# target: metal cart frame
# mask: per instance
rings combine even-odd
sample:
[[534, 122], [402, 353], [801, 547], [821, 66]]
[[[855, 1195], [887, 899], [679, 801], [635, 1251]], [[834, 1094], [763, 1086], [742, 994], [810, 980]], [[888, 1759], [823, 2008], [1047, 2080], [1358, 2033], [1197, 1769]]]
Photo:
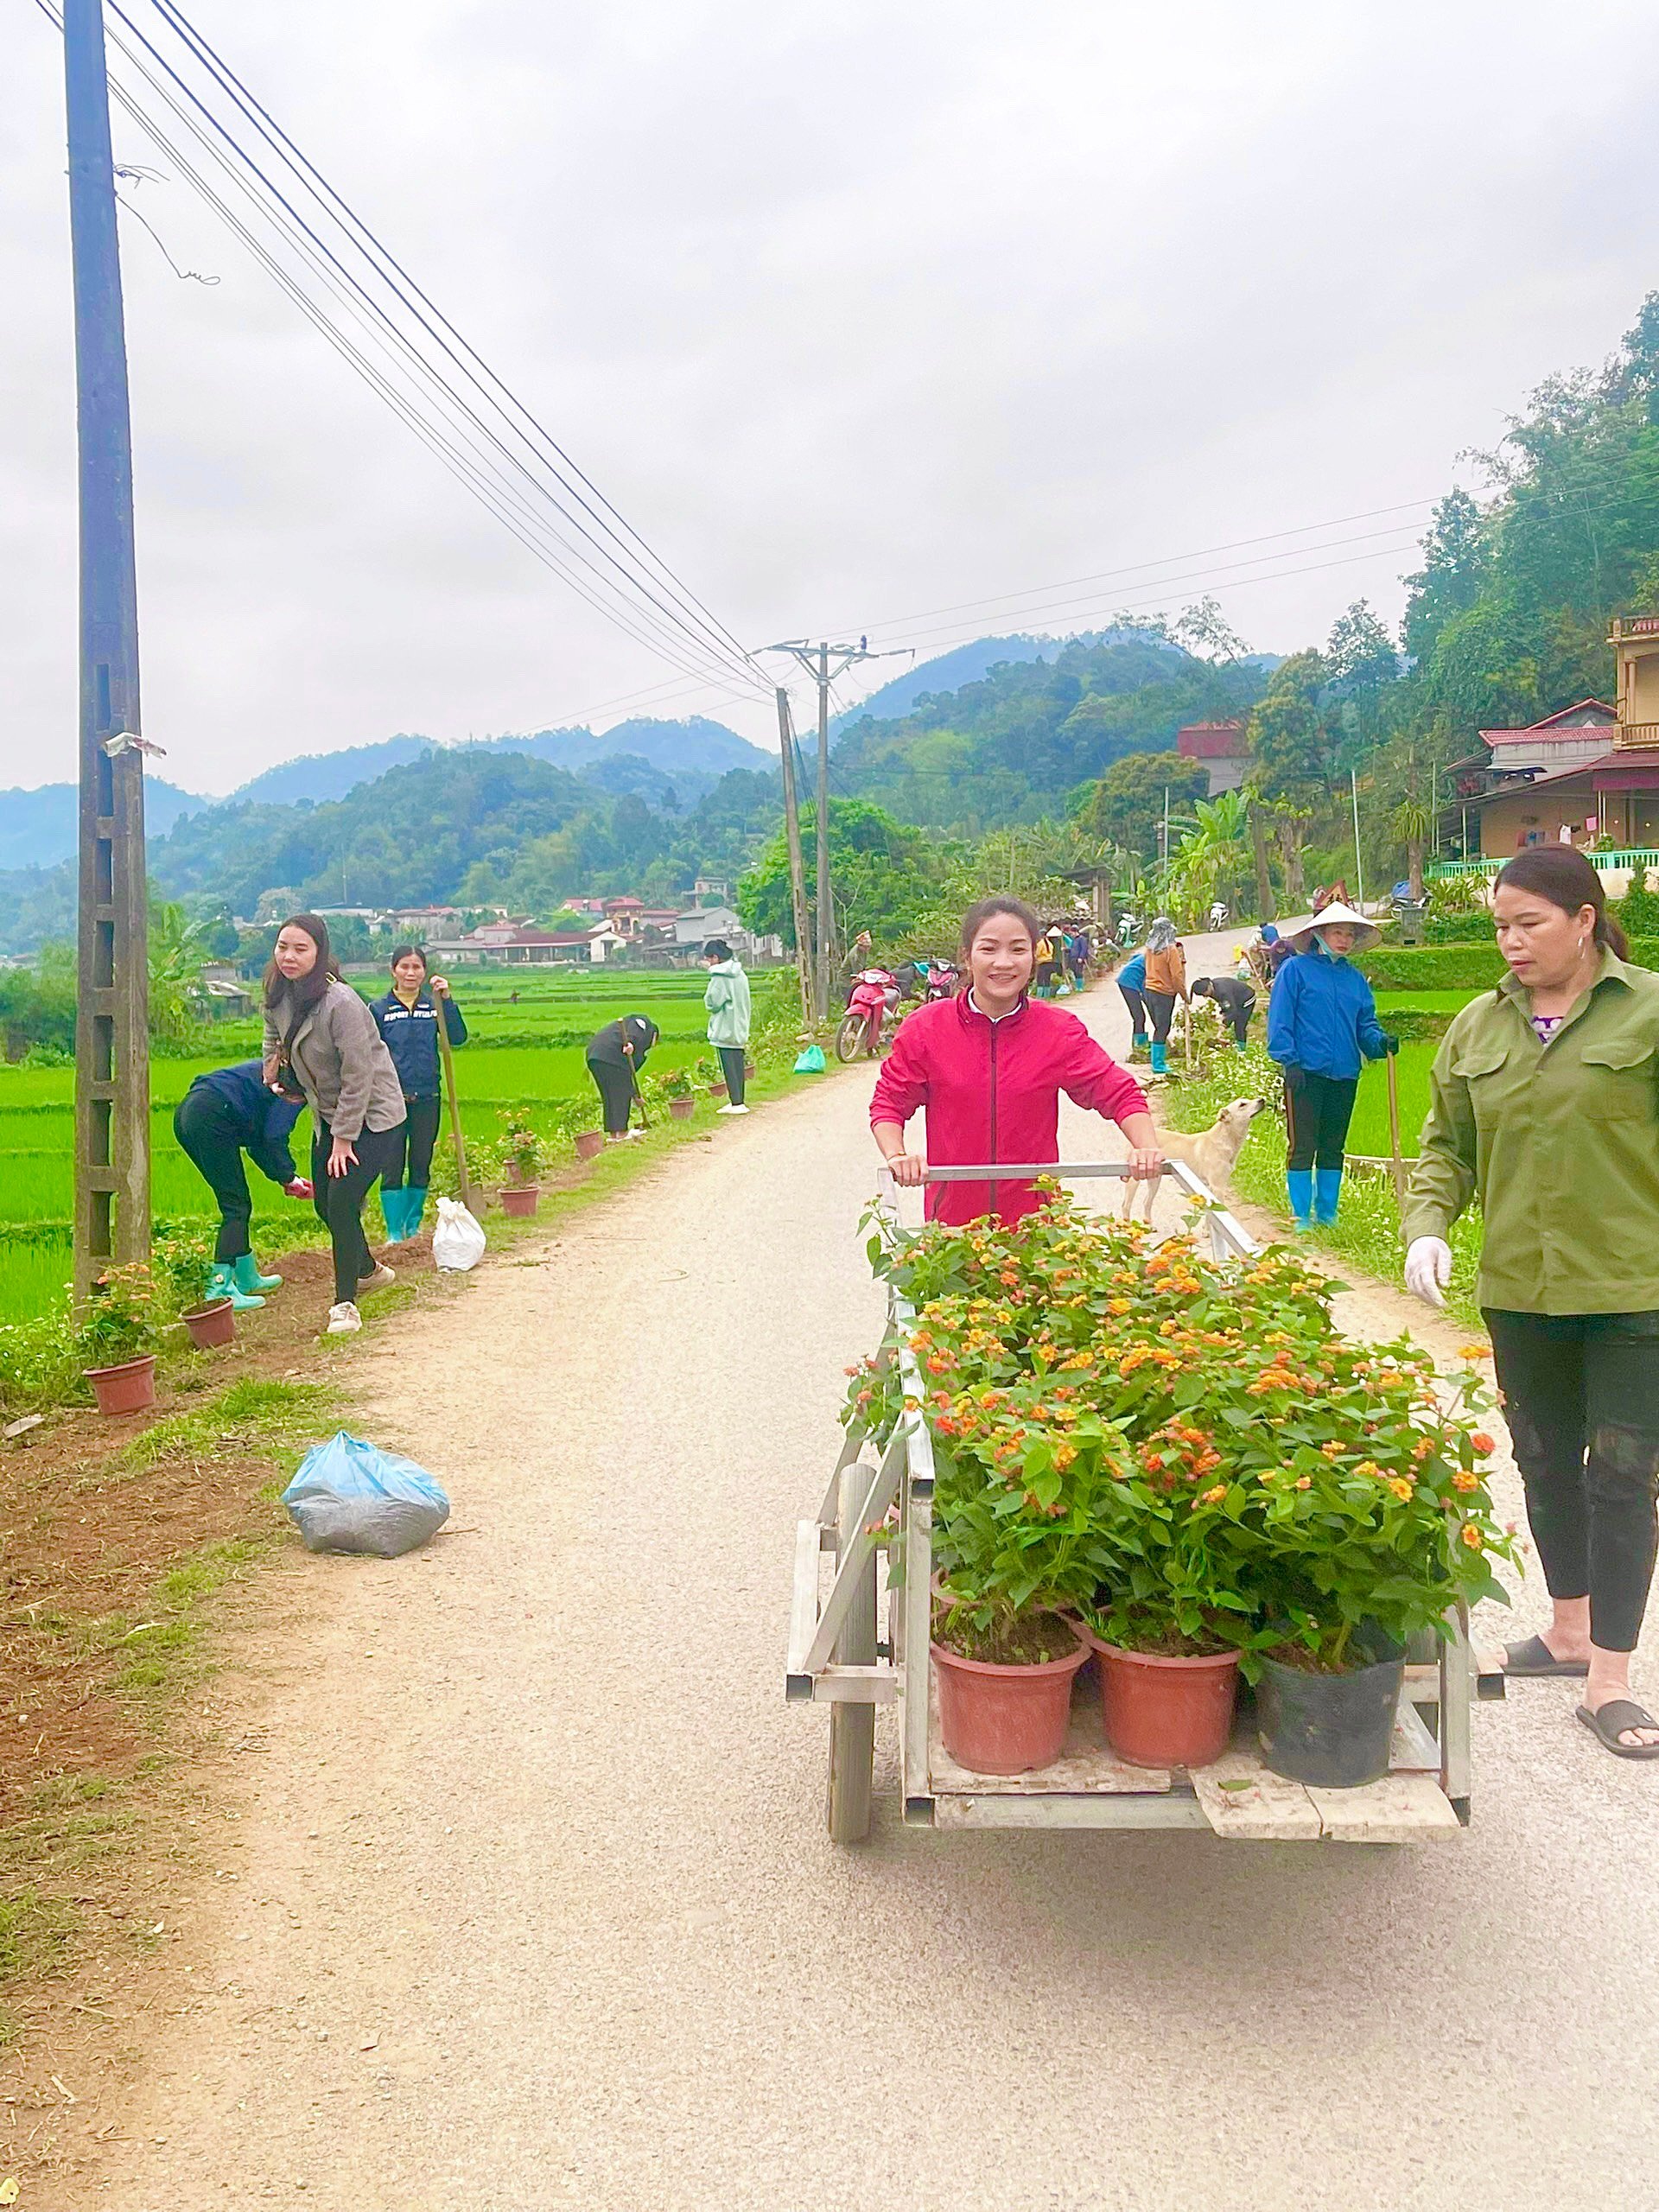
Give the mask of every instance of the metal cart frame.
[[[835, 1841], [864, 1840], [871, 1823], [875, 1707], [899, 1703], [901, 1810], [906, 1825], [922, 1827], [1192, 1828], [1251, 1839], [1398, 1842], [1467, 1825], [1471, 1798], [1471, 1699], [1503, 1696], [1502, 1671], [1475, 1658], [1464, 1607], [1454, 1608], [1433, 1649], [1409, 1653], [1389, 1775], [1360, 1789], [1320, 1790], [1271, 1775], [1254, 1752], [1237, 1745], [1211, 1769], [1166, 1771], [1128, 1768], [1103, 1748], [1077, 1744], [1057, 1766], [1033, 1775], [990, 1778], [954, 1767], [938, 1739], [929, 1659], [934, 1465], [931, 1438], [923, 1412], [904, 1411], [876, 1462], [863, 1456], [871, 1433], [854, 1422], [814, 1516], [798, 1523], [785, 1681], [788, 1701], [829, 1703], [831, 1712], [827, 1820]], [[1249, 1258], [1259, 1248], [1184, 1164], [1166, 1161], [1163, 1173], [1193, 1202], [1217, 1259]], [[930, 1167], [929, 1182], [1023, 1180], [1042, 1176], [1123, 1179], [1124, 1162]], [[906, 1396], [924, 1402], [926, 1392], [908, 1341], [917, 1317], [909, 1303], [892, 1288], [880, 1357], [897, 1362]], [[878, 1567], [889, 1516], [896, 1503], [903, 1548], [902, 1579], [878, 1590]], [[897, 1226], [897, 1185], [883, 1169], [879, 1209]], [[878, 1636], [879, 1598], [887, 1595], [887, 1635]], [[909, 1680], [907, 1654], [919, 1655], [919, 1681]], [[826, 1592], [820, 1569], [827, 1557], [835, 1570]]]

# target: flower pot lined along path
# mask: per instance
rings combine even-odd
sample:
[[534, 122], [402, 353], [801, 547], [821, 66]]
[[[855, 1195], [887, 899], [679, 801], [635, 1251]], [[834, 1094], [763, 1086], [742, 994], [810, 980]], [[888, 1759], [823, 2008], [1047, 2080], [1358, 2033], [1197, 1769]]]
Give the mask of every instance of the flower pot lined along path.
[[[62, 2124], [119, 2126], [105, 2190], [58, 2202], [184, 2211], [299, 2200], [328, 2212], [461, 2203], [609, 2212], [779, 2212], [779, 2207], [1100, 2208], [1100, 2212], [1274, 2211], [1301, 2202], [1537, 2212], [1659, 2196], [1649, 2084], [1659, 2052], [1659, 1822], [1651, 1774], [1610, 1761], [1571, 1720], [1571, 1685], [1530, 1684], [1475, 1714], [1478, 1822], [1454, 1847], [1381, 1853], [1235, 1845], [1194, 1834], [919, 1834], [895, 1821], [891, 1712], [879, 1719], [877, 1832], [862, 1850], [836, 1851], [823, 1831], [826, 1715], [785, 1707], [779, 1687], [793, 1533], [836, 1453], [844, 1366], [870, 1348], [882, 1316], [855, 1224], [873, 1181], [863, 1114], [873, 1069], [757, 1111], [559, 1233], [543, 1266], [486, 1266], [451, 1305], [391, 1320], [359, 1361], [374, 1377], [350, 1425], [429, 1465], [454, 1497], [453, 1529], [405, 1560], [302, 1560], [318, 1593], [307, 1629], [268, 1637], [242, 1699], [264, 1750], [213, 1778], [242, 1816], [210, 1830], [208, 1867], [234, 1871], [168, 1929], [164, 1981], [139, 2037], [152, 2065], [148, 2094]], [[1066, 1143], [1102, 1157], [1116, 1135], [1066, 1109]], [[1194, 2123], [1193, 2082], [1212, 2075], [1224, 2051], [1228, 2094]], [[1104, 986], [1070, 1005], [1104, 1030], [1117, 995]], [[1377, 1298], [1372, 1334], [1397, 1330], [1406, 1310]]]

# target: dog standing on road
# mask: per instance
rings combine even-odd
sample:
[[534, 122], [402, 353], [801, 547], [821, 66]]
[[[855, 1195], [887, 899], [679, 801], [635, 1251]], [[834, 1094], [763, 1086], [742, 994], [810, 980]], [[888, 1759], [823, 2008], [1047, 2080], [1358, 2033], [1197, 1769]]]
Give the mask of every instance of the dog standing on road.
[[[1225, 1198], [1232, 1172], [1255, 1118], [1270, 1106], [1267, 1099], [1240, 1097], [1222, 1107], [1212, 1127], [1198, 1134], [1159, 1130], [1159, 1143], [1166, 1157], [1185, 1165], [1217, 1198]], [[1131, 1219], [1137, 1194], [1143, 1192], [1142, 1217], [1150, 1222], [1155, 1182], [1127, 1183], [1122, 1217]]]

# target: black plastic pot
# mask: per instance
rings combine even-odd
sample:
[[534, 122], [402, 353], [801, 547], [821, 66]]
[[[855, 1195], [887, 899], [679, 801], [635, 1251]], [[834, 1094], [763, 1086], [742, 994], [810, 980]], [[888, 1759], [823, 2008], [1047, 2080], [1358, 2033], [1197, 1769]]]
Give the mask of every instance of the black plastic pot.
[[1394, 1719], [1403, 1681], [1404, 1650], [1377, 1638], [1369, 1647], [1379, 1655], [1370, 1662], [1340, 1674], [1313, 1673], [1266, 1658], [1255, 1690], [1259, 1740], [1264, 1763], [1274, 1772], [1292, 1779], [1325, 1787], [1357, 1787], [1380, 1779], [1388, 1770]]

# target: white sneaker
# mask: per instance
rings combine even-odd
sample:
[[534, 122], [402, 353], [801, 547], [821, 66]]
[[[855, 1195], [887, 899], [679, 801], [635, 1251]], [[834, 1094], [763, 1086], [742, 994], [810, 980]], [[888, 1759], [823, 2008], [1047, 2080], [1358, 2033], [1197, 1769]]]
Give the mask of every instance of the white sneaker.
[[331, 1306], [324, 1333], [330, 1335], [341, 1335], [359, 1332], [363, 1325], [360, 1314], [355, 1302], [343, 1301]]
[[395, 1271], [384, 1263], [378, 1263], [369, 1275], [361, 1279], [358, 1286], [359, 1296], [365, 1293], [381, 1290], [391, 1287], [396, 1281]]
[[726, 1116], [746, 1115], [749, 1110], [747, 1105], [728, 1103], [719, 1107], [716, 1110], [718, 1114]]

